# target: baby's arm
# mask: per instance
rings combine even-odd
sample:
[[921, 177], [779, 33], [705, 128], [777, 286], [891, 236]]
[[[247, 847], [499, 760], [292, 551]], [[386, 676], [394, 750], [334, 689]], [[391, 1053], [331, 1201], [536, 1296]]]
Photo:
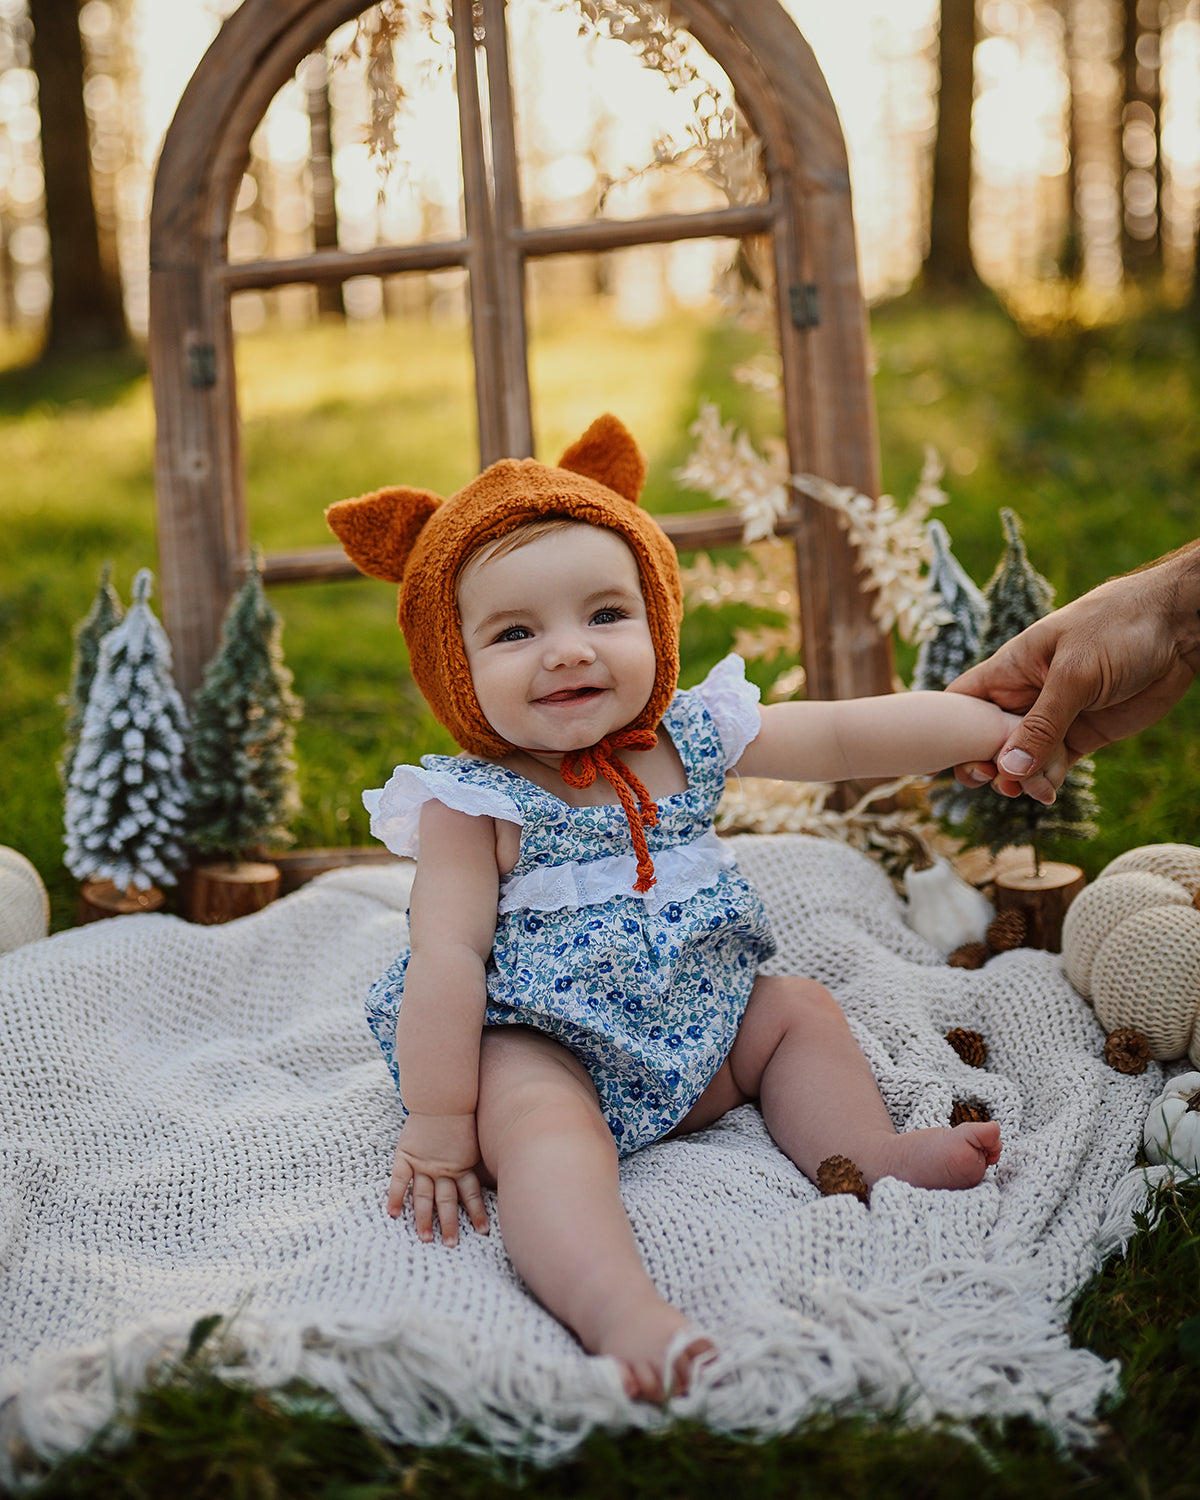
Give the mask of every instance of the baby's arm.
[[420, 854], [410, 905], [411, 954], [397, 1027], [397, 1050], [401, 1095], [408, 1113], [396, 1151], [388, 1198], [388, 1212], [398, 1217], [411, 1186], [415, 1224], [422, 1240], [432, 1241], [435, 1206], [444, 1242], [457, 1241], [460, 1198], [476, 1230], [487, 1232], [488, 1222], [476, 1169], [479, 1158], [475, 1124], [479, 1067], [479, 1050], [486, 1000], [484, 969], [493, 944], [497, 918], [498, 884], [494, 819], [463, 814], [432, 800], [421, 809]]
[[[964, 695], [921, 691], [847, 700], [811, 701], [763, 706], [760, 733], [748, 746], [735, 770], [741, 775], [809, 781], [885, 778], [908, 774], [931, 774], [962, 762], [958, 751], [972, 745], [979, 753], [965, 755], [966, 760], [990, 761], [1003, 745], [1019, 720], [988, 701], [972, 698], [970, 712], [963, 712], [959, 701]], [[1046, 784], [1047, 797], [1038, 795], [1041, 788], [1031, 784], [1023, 788], [1039, 800], [1053, 800], [1053, 790]]]

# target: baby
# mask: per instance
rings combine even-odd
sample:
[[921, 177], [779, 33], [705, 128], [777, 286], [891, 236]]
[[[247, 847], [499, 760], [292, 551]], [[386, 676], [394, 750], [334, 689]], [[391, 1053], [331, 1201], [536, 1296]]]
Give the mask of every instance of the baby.
[[[416, 682], [465, 753], [398, 767], [384, 789], [364, 794], [374, 832], [395, 854], [417, 856], [407, 949], [371, 989], [367, 1009], [406, 1111], [388, 1191], [388, 1212], [399, 1216], [409, 1195], [419, 1237], [457, 1243], [460, 1204], [479, 1233], [490, 1226], [481, 1187], [494, 1184], [505, 1248], [528, 1287], [591, 1353], [615, 1358], [629, 1396], [655, 1400], [682, 1388], [711, 1346], [658, 1291], [643, 1267], [619, 1191], [619, 1157], [662, 1138], [696, 1131], [754, 1100], [779, 1148], [811, 1179], [826, 1156], [847, 1155], [871, 1184], [888, 1175], [928, 1188], [972, 1188], [1001, 1153], [994, 1121], [897, 1134], [868, 1065], [831, 993], [813, 980], [759, 973], [775, 948], [762, 905], [712, 826], [727, 774], [820, 781], [933, 772], [958, 762], [990, 762], [1017, 721], [990, 703], [957, 694], [909, 693], [849, 701], [760, 704], [737, 656], [723, 660], [697, 689], [677, 690], [681, 588], [672, 544], [638, 504], [645, 463], [617, 419], [602, 416], [554, 468], [530, 460], [499, 462], [450, 499], [401, 488], [331, 506], [328, 521], [361, 569], [401, 583], [400, 617]], [[1049, 801], [1049, 781], [1025, 789]]]

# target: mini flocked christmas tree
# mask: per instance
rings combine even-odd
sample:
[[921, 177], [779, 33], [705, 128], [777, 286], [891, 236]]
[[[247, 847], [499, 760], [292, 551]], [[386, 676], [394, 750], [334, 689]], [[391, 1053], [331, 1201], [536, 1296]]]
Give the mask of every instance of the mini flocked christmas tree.
[[[1011, 799], [986, 787], [972, 794], [969, 810], [957, 830], [972, 844], [988, 847], [994, 855], [1006, 846], [1030, 844], [1034, 851], [1035, 870], [1040, 867], [1041, 848], [1052, 839], [1088, 839], [1096, 834], [1095, 816], [1098, 810], [1093, 792], [1094, 766], [1087, 758], [1079, 760], [1068, 772], [1053, 805], [1045, 806], [1024, 795]], [[984, 592], [989, 617], [980, 644], [980, 659], [985, 659], [1008, 640], [1048, 612], [1053, 602], [1053, 587], [1030, 565], [1016, 513], [1006, 508], [1000, 512], [1006, 536], [1006, 549]]]
[[932, 555], [928, 576], [929, 585], [945, 618], [920, 645], [912, 685], [914, 689], [940, 691], [980, 658], [981, 639], [988, 617], [988, 606], [982, 593], [966, 573], [951, 550], [948, 532], [940, 520], [930, 520], [926, 529]]
[[123, 619], [124, 611], [118, 595], [111, 582], [112, 562], [106, 562], [102, 567], [96, 596], [89, 612], [76, 626], [69, 688], [64, 703], [66, 711], [64, 748], [58, 769], [62, 785], [66, 787], [85, 718], [88, 700], [97, 669], [101, 640]]
[[281, 621], [264, 594], [256, 553], [253, 571], [229, 607], [223, 623], [221, 645], [206, 669], [203, 683], [192, 701], [189, 749], [193, 772], [187, 815], [189, 843], [201, 853], [218, 854], [237, 862], [258, 845], [279, 846], [292, 842], [287, 824], [299, 806], [293, 755], [294, 727], [302, 705], [291, 689], [292, 676], [282, 662]]
[[144, 568], [135, 576], [131, 610], [100, 642], [97, 665], [67, 786], [65, 817], [66, 865], [80, 880], [110, 880], [119, 890], [149, 890], [153, 885], [174, 885], [183, 862], [182, 833], [187, 792], [183, 768], [187, 721], [184, 706], [172, 680], [170, 644], [148, 603], [153, 575]]
[[1005, 549], [991, 578], [983, 590], [987, 608], [987, 619], [980, 639], [979, 660], [986, 659], [1010, 639], [1050, 611], [1054, 600], [1054, 588], [1030, 563], [1024, 542], [1019, 519], [1012, 509], [1001, 508], [1000, 517], [1006, 540]]
[[[926, 529], [932, 555], [928, 575], [929, 586], [943, 617], [933, 633], [920, 644], [912, 684], [913, 689], [940, 691], [979, 659], [982, 635], [988, 619], [988, 606], [983, 594], [967, 574], [951, 550], [949, 534], [940, 520], [932, 519]], [[974, 794], [961, 786], [950, 773], [934, 779], [929, 790], [930, 805], [939, 818], [951, 823], [961, 822], [973, 804]]]

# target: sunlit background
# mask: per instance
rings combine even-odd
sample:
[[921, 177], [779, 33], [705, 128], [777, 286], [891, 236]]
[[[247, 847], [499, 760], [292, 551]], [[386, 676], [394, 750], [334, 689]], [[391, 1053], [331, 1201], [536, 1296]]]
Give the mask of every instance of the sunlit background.
[[[1112, 0], [984, 0], [979, 12], [973, 139], [972, 249], [984, 280], [1006, 292], [1057, 276], [1068, 262], [1098, 294], [1120, 285], [1122, 235], [1158, 241], [1166, 277], [1190, 280], [1200, 183], [1200, 5], [1141, 0], [1137, 59], [1162, 101], [1158, 112], [1122, 103], [1122, 5]], [[394, 53], [394, 82], [402, 92], [394, 154], [384, 181], [371, 137], [368, 72], [361, 57], [336, 58], [327, 80], [306, 72], [279, 94], [255, 140], [231, 247], [234, 259], [292, 253], [312, 246], [312, 186], [309, 167], [312, 96], [328, 84], [338, 240], [344, 247], [456, 234], [459, 197], [453, 83], [437, 28], [415, 29]], [[872, 301], [905, 289], [920, 268], [927, 230], [930, 155], [937, 111], [936, 0], [786, 0], [826, 75], [847, 136], [864, 287]], [[703, 199], [704, 185], [677, 172], [668, 186], [644, 173], [671, 100], [619, 42], [581, 44], [572, 14], [517, 2], [510, 19], [525, 107], [520, 115], [527, 211], [543, 224], [569, 219], [596, 202], [599, 178], [619, 179], [603, 209], [624, 216], [655, 206], [688, 207]], [[217, 0], [87, 0], [80, 17], [89, 56], [86, 103], [92, 126], [95, 190], [110, 253], [118, 258], [131, 328], [145, 333], [147, 221], [155, 155], [180, 93], [223, 18]], [[0, 0], [0, 323], [37, 328], [49, 302], [35, 77], [28, 64], [23, 0]], [[720, 247], [692, 244], [626, 253], [610, 287], [617, 316], [637, 323], [707, 295]], [[311, 293], [286, 290], [238, 298], [238, 327], [308, 315]], [[343, 306], [350, 319], [378, 318], [385, 310], [385, 287], [367, 281], [347, 285]], [[422, 299], [461, 305], [461, 289], [451, 275], [422, 287]], [[677, 135], [683, 141], [692, 101], [678, 99]], [[1074, 245], [1067, 209], [1073, 198], [1078, 216]]]

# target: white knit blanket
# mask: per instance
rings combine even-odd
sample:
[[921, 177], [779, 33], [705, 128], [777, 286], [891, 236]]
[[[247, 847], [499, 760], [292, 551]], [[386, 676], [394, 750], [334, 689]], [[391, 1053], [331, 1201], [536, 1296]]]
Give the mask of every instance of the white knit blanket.
[[[1003, 1159], [973, 1191], [924, 1191], [885, 1179], [866, 1208], [851, 1197], [824, 1198], [773, 1145], [755, 1108], [745, 1106], [702, 1135], [648, 1148], [623, 1164], [623, 1191], [646, 1262], [663, 1292], [713, 1335], [722, 1353], [686, 1396], [664, 1411], [627, 1400], [610, 1361], [590, 1357], [521, 1287], [494, 1224], [489, 1238], [464, 1230], [459, 1248], [420, 1244], [407, 1221], [389, 1220], [383, 1202], [398, 1125], [395, 1092], [361, 1013], [364, 990], [401, 944], [410, 871], [405, 866], [337, 871], [253, 917], [216, 929], [148, 915], [112, 920], [36, 942], [0, 960], [4, 1045], [0, 1055], [1, 1453], [61, 1454], [84, 1442], [183, 1346], [196, 1319], [225, 1315], [213, 1349], [229, 1377], [275, 1387], [298, 1377], [332, 1393], [348, 1412], [397, 1441], [478, 1441], [545, 1460], [568, 1452], [592, 1427], [649, 1427], [681, 1414], [727, 1432], [782, 1432], [815, 1410], [859, 1406], [927, 1419], [1030, 1414], [1067, 1442], [1082, 1441], [1116, 1370], [1068, 1343], [1067, 1303], [1103, 1257], [1127, 1240], [1147, 1185], [1133, 1165], [1142, 1123], [1161, 1075], [1120, 1076], [1102, 1062], [1103, 1031], [1049, 954], [1018, 949], [973, 972], [952, 969], [904, 923], [902, 904], [875, 863], [837, 843], [783, 835], [735, 839], [738, 861], [764, 894], [781, 946], [772, 968], [820, 977], [843, 1003], [900, 1129], [945, 1123], [955, 1097], [984, 1100], [1004, 1130]], [[954, 1025], [980, 1031], [991, 1049], [985, 1069], [969, 1068], [943, 1039]]]

